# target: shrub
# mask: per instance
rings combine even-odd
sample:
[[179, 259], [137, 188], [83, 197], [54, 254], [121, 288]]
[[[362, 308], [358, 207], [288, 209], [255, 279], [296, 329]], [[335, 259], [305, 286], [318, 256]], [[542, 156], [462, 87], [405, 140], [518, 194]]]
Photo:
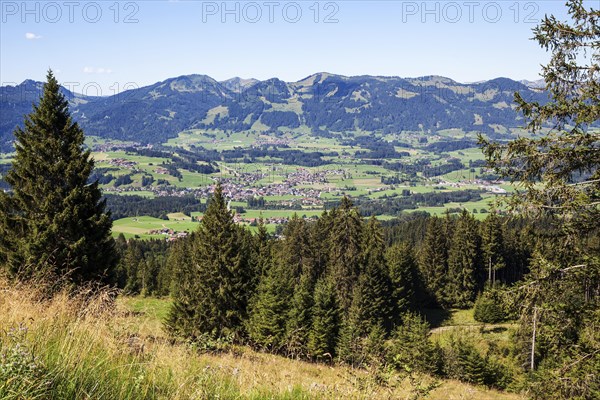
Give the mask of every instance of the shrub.
[[484, 293], [477, 298], [474, 307], [474, 319], [479, 322], [486, 323], [491, 323], [491, 324], [500, 322], [506, 319], [506, 315], [498, 298], [492, 294], [488, 294]]
[[489, 351], [485, 354], [480, 353], [471, 340], [460, 337], [453, 336], [450, 340], [450, 346], [444, 349], [443, 360], [444, 373], [447, 377], [460, 380], [466, 382], [501, 389], [505, 389], [511, 382], [513, 378], [507, 368], [496, 359]]
[[430, 328], [428, 323], [417, 314], [409, 313], [405, 313], [402, 318], [401, 325], [396, 328], [388, 345], [388, 361], [399, 370], [414, 370], [425, 373], [437, 373], [439, 369], [440, 351], [430, 340]]

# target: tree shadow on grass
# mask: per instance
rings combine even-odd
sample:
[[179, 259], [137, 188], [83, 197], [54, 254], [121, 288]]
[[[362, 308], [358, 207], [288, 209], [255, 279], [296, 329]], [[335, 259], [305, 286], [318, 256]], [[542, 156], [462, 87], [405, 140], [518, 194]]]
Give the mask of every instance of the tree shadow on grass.
[[427, 308], [420, 310], [423, 316], [430, 325], [431, 328], [436, 328], [444, 325], [451, 319], [452, 315], [450, 311], [440, 308]]

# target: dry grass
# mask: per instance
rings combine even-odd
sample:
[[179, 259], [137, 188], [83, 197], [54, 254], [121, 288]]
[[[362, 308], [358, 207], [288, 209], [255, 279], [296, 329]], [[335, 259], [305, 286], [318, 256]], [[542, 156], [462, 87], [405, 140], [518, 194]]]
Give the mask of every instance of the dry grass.
[[[31, 350], [43, 367], [42, 382], [47, 390], [40, 398], [29, 392], [14, 393], [0, 384], [0, 398], [147, 399], [307, 399], [311, 398], [322, 399], [398, 399], [413, 398], [417, 386], [432, 383], [432, 378], [419, 376], [412, 383], [407, 379], [397, 383], [398, 376], [383, 376], [392, 385], [381, 385], [376, 375], [363, 370], [308, 363], [256, 352], [242, 346], [226, 354], [200, 354], [183, 344], [172, 344], [156, 321], [156, 316], [144, 313], [133, 313], [123, 301], [115, 303], [110, 292], [101, 291], [92, 296], [90, 291], [76, 295], [59, 294], [51, 300], [41, 300], [36, 290], [22, 287], [12, 288], [0, 281], [0, 337], [0, 355], [5, 353], [10, 343], [6, 338], [10, 328], [27, 327], [22, 345]], [[444, 381], [426, 398], [437, 399], [519, 399], [519, 396], [491, 391], [454, 381]]]

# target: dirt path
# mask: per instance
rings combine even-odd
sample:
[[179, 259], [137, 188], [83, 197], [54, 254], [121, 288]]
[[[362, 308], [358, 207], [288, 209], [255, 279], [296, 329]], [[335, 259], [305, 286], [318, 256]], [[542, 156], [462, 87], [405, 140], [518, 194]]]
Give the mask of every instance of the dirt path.
[[478, 329], [483, 327], [489, 329], [500, 328], [504, 328], [508, 329], [511, 327], [515, 326], [515, 324], [505, 323], [500, 324], [475, 324], [455, 325], [451, 325], [434, 328], [429, 331], [433, 334], [439, 333], [450, 330], [459, 328], [474, 329]]

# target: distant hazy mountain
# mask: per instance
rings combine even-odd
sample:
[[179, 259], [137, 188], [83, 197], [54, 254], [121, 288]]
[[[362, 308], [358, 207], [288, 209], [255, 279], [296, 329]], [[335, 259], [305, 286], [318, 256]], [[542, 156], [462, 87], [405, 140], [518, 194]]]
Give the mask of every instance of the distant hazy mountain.
[[532, 88], [541, 89], [545, 89], [546, 85], [545, 80], [543, 79], [539, 79], [534, 81], [525, 80], [521, 80], [520, 83], [521, 83], [528, 87]]
[[[205, 75], [181, 76], [109, 97], [86, 97], [64, 90], [71, 102], [71, 111], [87, 133], [103, 137], [159, 144], [187, 129], [273, 132], [277, 130], [310, 130], [316, 134], [325, 134], [329, 132], [364, 132], [395, 133], [405, 131], [435, 132], [443, 129], [458, 128], [468, 131], [492, 132], [522, 126], [523, 122], [514, 110], [513, 93], [518, 90], [524, 98], [544, 102], [548, 96], [542, 91], [506, 78], [470, 84], [462, 84], [445, 77], [435, 76], [412, 78], [369, 76], [348, 77], [325, 73], [316, 73], [296, 82], [285, 82], [276, 78], [263, 81], [235, 78], [219, 82]], [[41, 88], [41, 83], [28, 80], [17, 86], [0, 87], [0, 149], [9, 150], [14, 127], [22, 122], [23, 115], [30, 112], [32, 102], [37, 101]]]
[[239, 93], [243, 92], [244, 90], [260, 81], [254, 78], [246, 79], [235, 77], [224, 81], [220, 82], [223, 86], [230, 90], [234, 92]]

